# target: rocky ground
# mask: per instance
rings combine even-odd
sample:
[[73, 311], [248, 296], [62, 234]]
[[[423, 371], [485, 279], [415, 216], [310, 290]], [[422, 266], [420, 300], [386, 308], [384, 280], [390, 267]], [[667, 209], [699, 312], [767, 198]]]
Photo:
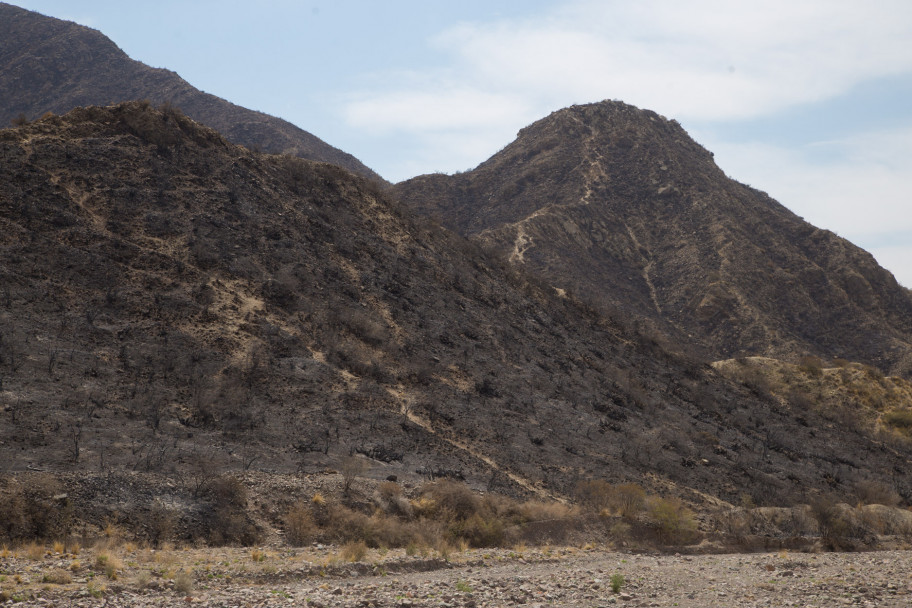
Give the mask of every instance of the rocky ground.
[[[439, 552], [427, 549], [416, 552], [370, 550], [353, 563], [340, 548], [317, 546], [303, 550], [235, 549], [140, 549], [128, 545], [119, 548], [83, 550], [79, 555], [34, 547], [4, 552], [0, 562], [0, 597], [21, 606], [163, 606], [176, 604], [230, 607], [278, 606], [415, 607], [549, 606], [588, 607], [602, 606], [685, 607], [846, 606], [906, 607], [912, 604], [912, 553], [901, 551], [858, 553], [785, 553], [702, 555], [635, 554], [586, 548], [549, 548]], [[612, 590], [612, 580], [620, 583], [618, 591]]]

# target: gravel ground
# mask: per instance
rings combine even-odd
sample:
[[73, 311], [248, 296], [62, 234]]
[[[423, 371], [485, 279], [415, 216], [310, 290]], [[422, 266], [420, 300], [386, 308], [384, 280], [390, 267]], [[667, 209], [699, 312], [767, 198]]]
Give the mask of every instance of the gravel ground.
[[[633, 554], [576, 549], [464, 551], [449, 556], [449, 562], [437, 556], [409, 556], [394, 552], [376, 556], [373, 551], [360, 563], [340, 562], [329, 547], [306, 552], [265, 553], [253, 558], [250, 550], [234, 549], [175, 551], [164, 560], [144, 559], [151, 554], [124, 555], [123, 576], [111, 581], [100, 575], [74, 576], [70, 584], [50, 585], [42, 572], [59, 571], [67, 559], [36, 561], [12, 556], [1, 560], [0, 588], [8, 592], [21, 582], [17, 606], [149, 606], [192, 605], [230, 607], [291, 606], [400, 607], [567, 606], [714, 607], [847, 606], [912, 607], [912, 552], [735, 554], [690, 556]], [[192, 591], [177, 592], [174, 573], [186, 568], [193, 572]], [[610, 586], [614, 574], [623, 575], [624, 583], [616, 594]], [[138, 576], [147, 563], [155, 577]]]

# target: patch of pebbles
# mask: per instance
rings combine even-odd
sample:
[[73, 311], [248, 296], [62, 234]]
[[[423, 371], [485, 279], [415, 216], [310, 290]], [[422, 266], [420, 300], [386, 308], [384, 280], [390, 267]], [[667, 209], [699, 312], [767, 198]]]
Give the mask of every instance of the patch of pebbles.
[[[41, 598], [20, 602], [18, 606], [146, 607], [175, 605], [249, 608], [280, 606], [384, 608], [473, 608], [511, 606], [538, 608], [546, 606], [581, 607], [603, 606], [716, 608], [728, 605], [749, 608], [866, 606], [884, 608], [912, 606], [912, 552], [731, 554], [688, 556], [572, 550], [518, 554], [512, 551], [465, 551], [432, 570], [410, 569], [405, 558], [370, 568], [342, 564], [317, 574], [278, 571], [272, 581], [231, 577], [210, 585], [200, 583], [190, 594], [178, 594], [169, 585], [146, 587], [143, 591], [113, 588], [102, 598], [92, 598], [80, 590], [42, 594]], [[614, 574], [623, 575], [624, 583], [617, 594], [610, 586]]]

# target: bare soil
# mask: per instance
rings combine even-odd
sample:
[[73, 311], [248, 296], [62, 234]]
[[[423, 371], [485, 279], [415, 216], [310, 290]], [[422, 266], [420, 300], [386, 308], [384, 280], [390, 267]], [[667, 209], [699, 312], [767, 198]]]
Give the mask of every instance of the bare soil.
[[[84, 550], [78, 556], [50, 551], [36, 558], [34, 547], [9, 552], [0, 559], [0, 594], [22, 606], [153, 606], [187, 604], [210, 606], [440, 606], [463, 607], [500, 606], [688, 606], [694, 608], [724, 606], [908, 606], [912, 600], [912, 554], [905, 551], [858, 553], [782, 553], [699, 555], [636, 554], [575, 547], [533, 549], [456, 551], [446, 554], [428, 550], [408, 556], [403, 550], [370, 551], [355, 564], [342, 560], [340, 548], [317, 545], [303, 550], [237, 549], [139, 549], [126, 545], [106, 552], [119, 568], [112, 579], [101, 572], [95, 561], [103, 549]], [[62, 572], [71, 572], [71, 581], [60, 584], [47, 581]], [[611, 582], [614, 575], [623, 576], [623, 584], [614, 592]]]

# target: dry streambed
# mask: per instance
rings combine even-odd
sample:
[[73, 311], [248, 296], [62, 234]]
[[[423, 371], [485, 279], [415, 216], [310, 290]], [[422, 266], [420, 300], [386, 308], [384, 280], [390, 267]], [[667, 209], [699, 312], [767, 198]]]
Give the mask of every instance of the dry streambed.
[[[0, 595], [7, 603], [25, 606], [159, 606], [163, 605], [252, 606], [451, 607], [514, 606], [669, 606], [704, 607], [855, 606], [906, 607], [912, 605], [912, 552], [734, 554], [687, 556], [607, 552], [595, 549], [559, 548], [508, 550], [472, 550], [441, 555], [436, 552], [408, 556], [402, 551], [370, 551], [355, 562], [346, 562], [338, 548], [316, 546], [307, 550], [283, 551], [264, 549], [174, 549], [157, 551], [127, 547], [84, 550], [77, 555], [34, 548], [6, 551], [0, 559]], [[617, 592], [611, 588], [617, 582], [624, 577]]]

